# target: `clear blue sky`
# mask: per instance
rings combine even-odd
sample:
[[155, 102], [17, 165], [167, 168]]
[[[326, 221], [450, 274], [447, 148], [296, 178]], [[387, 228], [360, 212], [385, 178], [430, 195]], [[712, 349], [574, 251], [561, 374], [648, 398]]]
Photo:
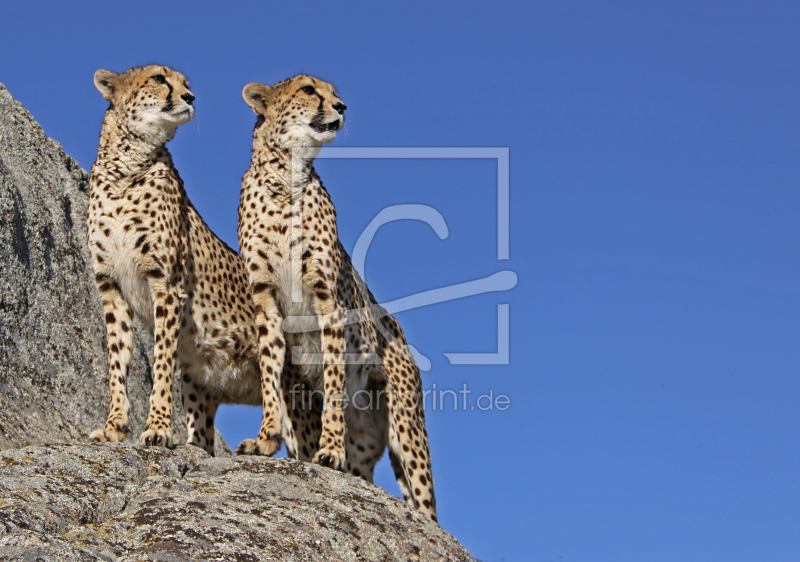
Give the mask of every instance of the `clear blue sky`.
[[[800, 118], [800, 7], [789, 2], [671, 2], [645, 8], [641, 2], [553, 2], [523, 3], [239, 3], [95, 2], [80, 5], [6, 2], [0, 22], [0, 80], [32, 112], [43, 128], [88, 170], [94, 158], [105, 103], [92, 84], [93, 71], [159, 62], [188, 73], [196, 99], [197, 119], [181, 129], [170, 147], [193, 201], [215, 232], [235, 248], [239, 181], [248, 166], [254, 117], [240, 96], [248, 81], [272, 83], [304, 71], [333, 82], [347, 105], [347, 127], [334, 146], [510, 147], [510, 261], [497, 261], [495, 166], [487, 160], [326, 160], [317, 167], [338, 208], [341, 237], [349, 249], [381, 208], [406, 202], [434, 206], [446, 220], [450, 236], [442, 241], [424, 223], [404, 221], [382, 227], [365, 263], [369, 287], [382, 302], [512, 269], [519, 277], [517, 288], [412, 310], [397, 315], [412, 344], [433, 363], [423, 385], [508, 395], [512, 403], [506, 411], [427, 411], [441, 525], [484, 561], [796, 561], [800, 552], [800, 226]], [[443, 353], [495, 351], [498, 303], [510, 304], [510, 365], [453, 366]], [[225, 410], [218, 421], [231, 445], [258, 432], [258, 412], [235, 408]], [[399, 492], [383, 460], [376, 482], [393, 493]]]

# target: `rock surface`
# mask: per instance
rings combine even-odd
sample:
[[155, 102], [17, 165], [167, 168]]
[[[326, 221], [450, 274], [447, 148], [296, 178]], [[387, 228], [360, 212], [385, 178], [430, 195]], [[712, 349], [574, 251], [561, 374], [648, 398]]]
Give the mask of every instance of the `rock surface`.
[[292, 459], [246, 458], [212, 458], [196, 447], [180, 446], [175, 449], [144, 448], [127, 444], [97, 444], [93, 445], [45, 445], [0, 452], [0, 560], [44, 560], [117, 561], [160, 560], [253, 561], [270, 560], [303, 561], [474, 560], [449, 534], [396, 498], [358, 478]]
[[[91, 431], [104, 425], [109, 400], [104, 328], [99, 300], [91, 273], [85, 239], [88, 174], [43, 132], [28, 112], [0, 85], [0, 450], [0, 507], [0, 561], [91, 561], [286, 560], [291, 561], [474, 560], [454, 538], [398, 499], [360, 479], [321, 467], [287, 459], [234, 458], [218, 433], [215, 459], [196, 447], [180, 446], [174, 449], [143, 448], [128, 444], [85, 444]], [[135, 324], [135, 350], [129, 377], [132, 438], [138, 437], [147, 414], [151, 377], [152, 336]], [[172, 428], [176, 441], [185, 440], [185, 424], [179, 399]]]
[[[89, 433], [105, 424], [109, 401], [105, 331], [98, 292], [92, 277], [86, 240], [86, 219], [88, 199], [88, 174], [71, 158], [65, 154], [60, 144], [48, 138], [26, 109], [0, 83], [0, 449], [40, 443], [65, 442], [87, 442]], [[129, 396], [132, 406], [130, 425], [134, 440], [141, 434], [148, 411], [151, 374], [152, 336], [136, 321], [134, 348], [129, 379]], [[186, 432], [181, 400], [176, 400], [175, 441], [185, 442]], [[219, 434], [217, 439], [218, 455], [231, 454]], [[179, 396], [179, 383], [174, 392]]]

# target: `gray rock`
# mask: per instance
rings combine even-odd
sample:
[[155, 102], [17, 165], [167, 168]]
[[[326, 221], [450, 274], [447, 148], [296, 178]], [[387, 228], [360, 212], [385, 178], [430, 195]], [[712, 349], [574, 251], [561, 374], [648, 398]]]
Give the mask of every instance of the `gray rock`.
[[[65, 154], [60, 144], [48, 138], [26, 109], [0, 83], [0, 448], [52, 442], [87, 442], [90, 432], [103, 426], [108, 412], [109, 400], [105, 331], [98, 294], [91, 272], [86, 237], [88, 174], [71, 158]], [[132, 438], [138, 439], [148, 412], [151, 377], [152, 336], [136, 321], [134, 350], [129, 379]], [[176, 401], [174, 432], [176, 442], [186, 442], [185, 420], [180, 399]], [[217, 434], [218, 455], [231, 455], [222, 437]], [[176, 377], [175, 394], [181, 393]]]
[[474, 560], [453, 537], [405, 503], [359, 478], [292, 459], [273, 459], [256, 457], [212, 458], [195, 446], [179, 446], [173, 450], [121, 444], [61, 445], [34, 446], [0, 453], [0, 560], [153, 560], [176, 561], [194, 560], [285, 561]]

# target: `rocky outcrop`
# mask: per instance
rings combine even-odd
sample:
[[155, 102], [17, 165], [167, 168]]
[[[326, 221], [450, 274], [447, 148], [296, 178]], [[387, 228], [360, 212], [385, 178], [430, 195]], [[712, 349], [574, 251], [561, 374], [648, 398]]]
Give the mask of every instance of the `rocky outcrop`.
[[[290, 459], [234, 458], [218, 433], [215, 459], [196, 447], [143, 448], [128, 444], [87, 444], [89, 432], [104, 425], [108, 404], [105, 330], [85, 242], [88, 175], [50, 138], [0, 83], [0, 450], [0, 536], [0, 561], [181, 561], [198, 560], [241, 561], [472, 560], [467, 551], [442, 529], [383, 490], [348, 475]], [[150, 369], [151, 337], [140, 325], [135, 326], [135, 350], [129, 378], [132, 438], [142, 432], [152, 382]], [[176, 400], [175, 441], [186, 440], [180, 400]]]
[[95, 445], [47, 445], [0, 452], [0, 534], [0, 560], [45, 560], [116, 561], [161, 560], [248, 561], [277, 560], [294, 561], [473, 560], [450, 535], [396, 498], [358, 478], [291, 459], [252, 458], [212, 458], [196, 447], [180, 446], [173, 450], [137, 447], [127, 444], [99, 444]]
[[[88, 199], [88, 175], [54, 140], [48, 138], [25, 108], [0, 83], [0, 448], [52, 442], [87, 442], [90, 432], [104, 425], [109, 403], [105, 333], [98, 293], [92, 277], [86, 240], [86, 214]], [[152, 352], [152, 336], [138, 324], [134, 326], [135, 346], [129, 377], [132, 437], [139, 437], [149, 409], [148, 397], [152, 384], [149, 356]], [[184, 442], [186, 433], [181, 403], [176, 401], [175, 441]], [[218, 437], [219, 454], [229, 454], [222, 437]], [[176, 383], [176, 397], [181, 390]]]

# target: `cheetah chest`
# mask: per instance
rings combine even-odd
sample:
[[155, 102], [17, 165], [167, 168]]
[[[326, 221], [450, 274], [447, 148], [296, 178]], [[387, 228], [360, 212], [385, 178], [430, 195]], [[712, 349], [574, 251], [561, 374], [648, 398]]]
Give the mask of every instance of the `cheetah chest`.
[[[293, 225], [289, 221], [285, 233], [272, 236], [270, 263], [273, 268], [272, 283], [277, 290], [277, 306], [281, 315], [284, 320], [292, 318], [302, 319], [300, 323], [306, 328], [310, 325], [317, 326], [316, 314], [313, 294], [305, 284], [303, 276], [302, 244], [292, 240], [300, 240], [297, 235], [292, 236]], [[321, 385], [322, 370], [315, 368], [318, 356], [321, 352], [321, 336], [319, 330], [286, 333], [287, 343], [291, 346], [292, 360], [297, 365], [304, 365], [304, 371], [313, 380], [318, 378]], [[307, 321], [313, 319], [312, 323]]]
[[155, 238], [154, 233], [142, 218], [135, 213], [121, 213], [114, 209], [110, 212], [99, 212], [91, 221], [90, 242], [100, 270], [110, 276], [118, 283], [127, 302], [152, 330], [153, 319], [153, 303], [147, 272], [152, 269], [153, 264], [149, 255], [154, 251]]

